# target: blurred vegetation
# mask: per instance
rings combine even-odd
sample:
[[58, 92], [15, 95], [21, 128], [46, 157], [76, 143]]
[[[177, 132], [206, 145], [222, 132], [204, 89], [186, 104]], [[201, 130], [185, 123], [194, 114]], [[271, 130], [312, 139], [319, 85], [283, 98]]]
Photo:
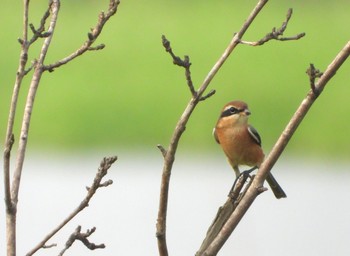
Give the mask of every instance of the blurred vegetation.
[[[126, 1], [122, 0], [117, 13], [107, 25], [99, 41], [107, 46], [100, 52], [91, 52], [52, 73], [45, 73], [41, 82], [34, 108], [28, 146], [40, 149], [93, 149], [101, 147], [128, 148], [147, 147], [153, 150], [158, 143], [167, 145], [176, 123], [190, 97], [183, 70], [173, 65], [170, 58], [161, 45], [161, 35], [165, 34], [170, 41], [176, 54], [180, 56], [189, 55], [192, 63], [192, 77], [196, 87], [200, 85], [207, 73], [226, 47], [234, 32], [238, 30], [255, 5], [257, 1]], [[288, 36], [306, 31], [306, 37], [298, 41], [282, 42], [272, 41], [260, 47], [239, 46], [211, 83], [209, 89], [216, 89], [217, 93], [198, 107], [191, 118], [180, 147], [193, 151], [218, 150], [211, 134], [221, 108], [227, 102], [234, 99], [241, 99], [248, 102], [252, 111], [251, 122], [261, 134], [264, 147], [268, 152], [309, 89], [308, 76], [304, 73], [311, 62], [318, 68], [323, 71], [350, 38], [349, 25], [350, 2], [346, 0], [340, 1], [312, 1], [270, 1], [243, 38], [249, 41], [258, 40], [283, 22], [288, 8], [293, 7], [294, 14], [284, 35]], [[348, 157], [350, 152], [348, 132], [350, 128], [349, 78], [350, 64], [349, 59], [331, 82], [313, 107], [288, 147], [288, 152], [303, 155], [321, 155], [325, 157]], [[0, 74], [0, 135], [4, 139], [8, 112], [20, 49], [17, 38], [21, 37], [22, 7], [20, 1], [3, 0], [0, 8], [2, 28], [0, 32], [1, 43]], [[79, 47], [86, 38], [89, 28], [95, 26], [98, 12], [107, 8], [108, 1], [62, 1], [59, 21], [46, 63], [62, 58]], [[31, 2], [30, 21], [37, 25], [47, 1]], [[23, 102], [18, 106], [16, 133], [20, 130], [20, 119], [23, 112]], [[25, 102], [29, 78], [23, 82], [20, 101]], [[31, 52], [29, 58], [35, 57], [39, 49], [38, 44]]]

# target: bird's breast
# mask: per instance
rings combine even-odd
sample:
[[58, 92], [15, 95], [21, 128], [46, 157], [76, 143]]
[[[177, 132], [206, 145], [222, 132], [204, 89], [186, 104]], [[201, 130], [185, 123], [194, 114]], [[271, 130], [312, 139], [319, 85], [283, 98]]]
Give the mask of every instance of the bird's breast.
[[263, 152], [260, 146], [254, 142], [249, 133], [246, 127], [233, 127], [229, 128], [225, 127], [216, 127], [216, 135], [221, 146], [224, 152], [228, 158], [231, 165], [246, 165], [251, 166], [260, 165], [264, 158]]

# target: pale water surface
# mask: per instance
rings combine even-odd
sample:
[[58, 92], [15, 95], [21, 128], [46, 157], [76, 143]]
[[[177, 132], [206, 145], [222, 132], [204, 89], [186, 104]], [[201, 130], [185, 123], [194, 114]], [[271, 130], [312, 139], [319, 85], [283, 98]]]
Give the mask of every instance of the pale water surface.
[[[318, 163], [299, 159], [290, 159], [279, 162], [274, 168], [273, 172], [287, 193], [288, 199], [276, 200], [270, 190], [259, 196], [226, 244], [219, 255], [257, 255], [261, 256], [282, 255], [288, 256], [303, 255], [350, 255], [350, 171], [348, 165], [323, 161]], [[85, 229], [97, 227], [96, 231], [89, 239], [96, 243], [105, 243], [107, 247], [103, 250], [89, 251], [78, 242], [64, 255], [158, 255], [155, 231], [162, 164], [162, 159], [158, 153], [150, 156], [134, 152], [134, 156], [120, 154], [119, 159], [111, 169], [108, 177], [115, 182], [111, 187], [100, 189], [91, 202], [90, 207], [64, 228], [61, 233], [49, 242], [59, 244], [56, 248], [42, 250], [36, 255], [57, 255], [68, 237], [79, 224]], [[54, 156], [50, 154], [35, 154], [29, 156], [24, 168], [18, 213], [18, 255], [23, 255], [42, 239], [46, 233], [54, 227], [77, 206], [85, 194], [85, 186], [91, 183], [102, 155], [94, 154], [63, 156]], [[168, 247], [171, 255], [194, 255], [219, 207], [225, 202], [227, 193], [233, 182], [233, 174], [223, 157], [197, 156], [182, 154], [177, 157], [174, 167], [171, 181], [167, 228]], [[1, 203], [0, 215], [1, 219], [1, 254], [5, 256], [4, 207]], [[0, 195], [3, 199], [3, 188]]]

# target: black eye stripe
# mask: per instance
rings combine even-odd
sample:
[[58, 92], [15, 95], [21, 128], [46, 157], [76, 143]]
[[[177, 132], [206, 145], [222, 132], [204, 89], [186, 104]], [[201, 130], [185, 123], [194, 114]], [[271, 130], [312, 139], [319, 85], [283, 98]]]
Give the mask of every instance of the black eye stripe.
[[238, 109], [234, 107], [231, 106], [231, 107], [225, 110], [221, 113], [221, 117], [225, 117], [239, 113], [244, 111], [244, 109]]

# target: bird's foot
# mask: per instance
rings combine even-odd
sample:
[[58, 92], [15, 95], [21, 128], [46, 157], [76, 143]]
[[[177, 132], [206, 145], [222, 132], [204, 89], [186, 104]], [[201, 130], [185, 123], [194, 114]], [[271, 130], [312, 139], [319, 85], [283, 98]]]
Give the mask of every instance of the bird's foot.
[[256, 166], [252, 168], [244, 171], [239, 175], [245, 175], [250, 176], [250, 173], [259, 168]]
[[246, 181], [249, 176], [250, 178], [250, 173], [259, 168], [256, 166], [252, 168], [244, 171], [240, 173], [238, 177], [236, 178], [228, 195], [231, 199], [234, 199], [235, 198], [234, 193], [235, 195], [234, 190], [238, 181], [242, 176], [244, 181]]

